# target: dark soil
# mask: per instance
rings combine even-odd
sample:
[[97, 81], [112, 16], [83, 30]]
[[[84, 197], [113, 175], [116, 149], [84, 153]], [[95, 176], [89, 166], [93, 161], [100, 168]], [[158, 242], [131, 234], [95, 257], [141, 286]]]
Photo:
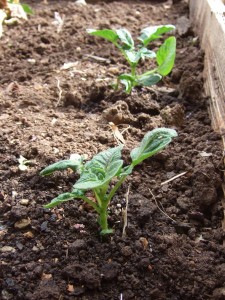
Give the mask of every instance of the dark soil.
[[[61, 299], [124, 299], [171, 299], [225, 299], [225, 251], [223, 245], [224, 233], [221, 227], [223, 212], [221, 204], [221, 170], [222, 150], [220, 136], [212, 131], [207, 109], [207, 102], [203, 95], [203, 78], [202, 74], [204, 58], [194, 34], [190, 28], [180, 36], [177, 32], [178, 46], [176, 64], [172, 73], [159, 84], [151, 88], [135, 89], [131, 95], [114, 91], [110, 86], [116, 75], [126, 70], [126, 63], [113, 46], [103, 40], [89, 36], [85, 30], [89, 28], [115, 28], [126, 27], [137, 37], [141, 29], [152, 24], [177, 24], [179, 17], [188, 16], [188, 8], [184, 1], [150, 1], [88, 2], [88, 6], [78, 6], [72, 1], [49, 1], [47, 5], [40, 1], [26, 1], [31, 4], [35, 13], [26, 23], [5, 29], [1, 42], [0, 63], [0, 172], [1, 183], [0, 192], [0, 246], [1, 260], [0, 275], [1, 299]], [[70, 172], [59, 173], [43, 179], [38, 173], [46, 166], [61, 159], [67, 159], [73, 153], [87, 154], [89, 158], [98, 152], [117, 145], [108, 121], [114, 122], [121, 130], [131, 126], [124, 134], [126, 141], [123, 153], [125, 161], [129, 161], [129, 151], [139, 143], [145, 133], [156, 127], [166, 126], [177, 129], [178, 136], [165, 150], [138, 166], [112, 201], [109, 211], [109, 222], [116, 232], [109, 238], [101, 240], [95, 212], [81, 201], [75, 200], [52, 210], [43, 209], [43, 205], [62, 192], [68, 192], [78, 177]], [[130, 187], [126, 236], [122, 237], [123, 223], [122, 210], [129, 185]], [[53, 21], [56, 10], [65, 18], [62, 31], [58, 33]], [[20, 171], [18, 161], [20, 154], [30, 161], [27, 171]], [[62, 70], [62, 65], [69, 62], [76, 63], [73, 68]], [[162, 185], [167, 180], [183, 172], [187, 172], [176, 179]], [[87, 56], [93, 55], [106, 59], [101, 62]], [[148, 67], [147, 60], [142, 67]]]

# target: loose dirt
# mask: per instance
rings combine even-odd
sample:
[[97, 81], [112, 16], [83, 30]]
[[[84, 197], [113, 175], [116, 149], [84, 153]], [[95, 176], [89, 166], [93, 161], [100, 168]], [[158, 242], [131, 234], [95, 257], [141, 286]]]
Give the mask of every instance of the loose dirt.
[[[86, 32], [86, 28], [114, 28], [127, 27], [137, 38], [141, 29], [153, 24], [177, 24], [181, 17], [188, 19], [188, 8], [184, 1], [122, 1], [106, 2], [88, 1], [86, 6], [78, 6], [72, 1], [48, 1], [47, 5], [40, 1], [28, 1], [35, 13], [26, 23], [6, 28], [1, 40], [0, 65], [0, 216], [0, 246], [1, 260], [0, 275], [1, 299], [29, 300], [42, 299], [124, 299], [174, 299], [224, 299], [225, 263], [225, 253], [223, 245], [224, 233], [221, 227], [223, 212], [220, 200], [222, 194], [221, 190], [222, 150], [220, 136], [212, 131], [207, 109], [207, 101], [203, 94], [203, 71], [204, 54], [200, 49], [195, 35], [188, 25], [186, 30], [181, 29], [176, 33], [178, 44], [176, 64], [172, 73], [156, 86], [134, 90], [130, 96], [120, 91], [115, 92], [110, 86], [117, 75], [126, 70], [126, 63], [113, 46], [103, 40], [89, 36]], [[137, 145], [147, 131], [157, 127], [166, 126], [177, 130], [178, 136], [165, 150], [138, 166], [112, 201], [109, 211], [109, 223], [115, 229], [115, 234], [106, 239], [100, 238], [96, 215], [91, 208], [78, 199], [51, 210], [42, 207], [60, 193], [70, 191], [78, 176], [68, 171], [43, 178], [38, 173], [46, 166], [61, 159], [68, 159], [71, 153], [87, 154], [89, 159], [98, 152], [117, 145], [108, 122], [114, 122], [120, 130], [127, 129], [124, 134], [126, 142], [123, 152], [124, 159], [128, 163], [130, 150]], [[122, 212], [128, 187], [130, 187], [126, 236], [122, 238], [123, 224]], [[54, 12], [58, 12], [64, 20], [62, 31], [58, 33], [54, 22]], [[30, 162], [26, 171], [20, 171], [18, 161], [20, 154]], [[182, 176], [163, 184], [167, 180], [184, 172]], [[147, 60], [142, 67], [146, 68], [149, 64]], [[104, 58], [97, 61], [93, 56]], [[65, 63], [74, 63], [69, 68]]]

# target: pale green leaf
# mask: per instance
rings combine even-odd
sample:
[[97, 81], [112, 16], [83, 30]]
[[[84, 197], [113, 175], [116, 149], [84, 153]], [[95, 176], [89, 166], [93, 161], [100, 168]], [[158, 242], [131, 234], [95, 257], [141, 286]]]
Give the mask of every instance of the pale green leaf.
[[45, 205], [44, 204], [44, 208], [52, 208], [62, 203], [66, 202], [75, 198], [81, 198], [82, 194], [83, 195], [82, 191], [76, 190], [75, 192], [75, 190], [71, 193], [65, 193], [61, 194], [55, 198], [49, 203]]
[[130, 33], [127, 29], [122, 29], [124, 28], [116, 30], [116, 32], [122, 44], [124, 49], [133, 49], [134, 47], [134, 42]]
[[117, 33], [115, 31], [107, 29], [99, 30], [91, 29], [87, 29], [87, 32], [92, 35], [95, 36], [101, 37], [104, 38], [109, 41], [113, 43], [115, 43], [118, 39], [119, 38]]
[[168, 75], [171, 71], [174, 65], [175, 58], [176, 54], [176, 38], [174, 37], [170, 37], [165, 40], [165, 41], [161, 46], [157, 52], [156, 55], [156, 59], [159, 67], [157, 68], [157, 72], [163, 76], [164, 76]]
[[40, 172], [40, 175], [45, 176], [49, 175], [56, 171], [60, 171], [65, 170], [69, 168], [73, 170], [74, 171], [81, 169], [83, 165], [83, 157], [79, 155], [77, 155], [76, 159], [62, 160], [53, 164], [52, 164], [44, 169]]
[[146, 46], [152, 41], [162, 37], [162, 35], [170, 31], [175, 29], [175, 26], [171, 25], [163, 25], [159, 26], [152, 26], [145, 28], [141, 31], [141, 35], [138, 39], [142, 42], [144, 46]]
[[144, 160], [159, 152], [161, 150], [172, 141], [172, 138], [177, 136], [177, 132], [175, 130], [166, 128], [156, 128], [145, 135], [140, 144], [140, 146], [132, 150], [130, 156], [131, 154], [132, 162], [132, 166], [134, 166], [138, 164]]
[[162, 78], [162, 76], [158, 74], [154, 73], [152, 74], [145, 74], [138, 76], [137, 81], [139, 85], [144, 86], [151, 86], [159, 82]]

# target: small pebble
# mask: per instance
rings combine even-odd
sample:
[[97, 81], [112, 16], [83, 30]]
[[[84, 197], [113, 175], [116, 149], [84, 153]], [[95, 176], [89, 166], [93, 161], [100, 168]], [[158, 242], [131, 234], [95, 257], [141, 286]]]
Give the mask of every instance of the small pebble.
[[16, 249], [10, 246], [5, 246], [1, 248], [0, 247], [0, 252], [13, 252], [13, 254], [16, 250]]
[[21, 220], [16, 222], [14, 225], [15, 228], [20, 229], [26, 228], [26, 227], [30, 225], [31, 221], [29, 218], [27, 219], [21, 219]]
[[29, 202], [29, 200], [27, 199], [21, 199], [20, 202], [20, 204], [24, 206], [28, 206]]

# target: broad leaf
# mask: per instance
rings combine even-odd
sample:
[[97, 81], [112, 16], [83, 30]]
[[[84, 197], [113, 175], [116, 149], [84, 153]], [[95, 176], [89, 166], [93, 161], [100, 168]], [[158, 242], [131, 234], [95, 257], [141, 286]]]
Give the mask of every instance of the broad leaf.
[[126, 93], [129, 93], [127, 94], [131, 93], [132, 89], [135, 85], [135, 79], [132, 75], [126, 74], [122, 74], [117, 78], [121, 81], [119, 82], [125, 86], [125, 89]]
[[75, 198], [81, 198], [83, 194], [82, 191], [77, 190], [76, 192], [75, 190], [71, 193], [65, 193], [61, 194], [57, 197], [55, 198], [49, 203], [45, 205], [44, 204], [44, 208], [52, 208], [62, 203], [66, 202]]
[[175, 58], [176, 54], [176, 38], [174, 37], [170, 37], [165, 40], [165, 41], [161, 46], [157, 52], [156, 55], [156, 59], [159, 66], [157, 69], [157, 72], [163, 76], [164, 76], [168, 75], [171, 71], [174, 65]]
[[141, 31], [141, 35], [138, 39], [142, 42], [144, 46], [146, 46], [152, 41], [162, 37], [162, 34], [164, 34], [170, 31], [175, 29], [175, 26], [171, 25], [162, 25], [160, 26], [152, 26], [145, 28]]
[[76, 157], [76, 159], [63, 160], [50, 165], [40, 172], [40, 175], [45, 176], [49, 175], [56, 171], [60, 171], [65, 170], [69, 168], [73, 170], [74, 171], [81, 169], [83, 165], [83, 157], [77, 154]]
[[116, 30], [116, 32], [123, 46], [121, 47], [124, 49], [133, 49], [134, 47], [134, 42], [130, 33], [127, 29], [122, 29], [124, 28]]
[[119, 36], [118, 35], [115, 31], [107, 29], [99, 30], [91, 29], [87, 29], [87, 32], [92, 35], [104, 38], [109, 41], [113, 43], [114, 43], [118, 40]]
[[154, 73], [155, 74], [145, 74], [138, 76], [137, 81], [139, 85], [144, 86], [151, 86], [159, 82], [162, 78], [162, 76], [158, 74]]
[[134, 166], [138, 164], [149, 157], [157, 153], [161, 150], [168, 144], [171, 142], [172, 138], [177, 136], [177, 132], [176, 131], [172, 129], [162, 128], [156, 128], [146, 134], [141, 142], [139, 147], [132, 150], [131, 152], [132, 164], [130, 165]]
[[120, 146], [106, 150], [100, 153], [93, 157], [93, 159], [85, 164], [84, 169], [79, 180], [75, 183], [74, 188], [84, 190], [92, 189], [106, 185], [114, 177], [115, 177], [120, 170], [123, 164], [123, 160], [121, 160], [121, 149], [124, 147], [121, 144]]

